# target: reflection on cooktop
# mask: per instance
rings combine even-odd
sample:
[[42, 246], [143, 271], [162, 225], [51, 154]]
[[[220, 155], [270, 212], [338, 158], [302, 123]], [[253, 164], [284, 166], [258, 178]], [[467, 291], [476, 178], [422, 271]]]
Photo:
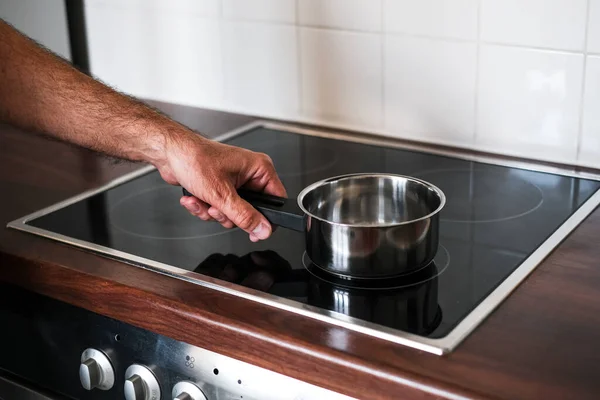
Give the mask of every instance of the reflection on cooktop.
[[289, 263], [275, 252], [268, 250], [251, 252], [240, 257], [234, 254], [213, 254], [199, 264], [194, 272], [276, 295], [301, 300], [305, 304], [417, 334], [428, 334], [434, 331], [441, 323], [442, 311], [437, 301], [438, 291], [438, 277], [448, 265], [447, 252], [442, 252], [441, 261], [447, 263], [439, 269], [435, 261], [421, 269], [405, 276], [393, 280], [394, 287], [386, 287], [386, 281], [390, 279], [373, 279], [368, 284], [362, 280], [359, 284], [363, 287], [352, 287], [346, 282], [339, 284], [323, 279], [323, 272], [315, 272], [309, 262], [304, 269], [293, 269]]
[[255, 289], [265, 291], [269, 291], [272, 285], [285, 278], [289, 278], [289, 275], [292, 271], [291, 264], [274, 251], [270, 250], [256, 251], [240, 256], [233, 254], [221, 255], [223, 254], [212, 254], [200, 263], [193, 271], [201, 274]]
[[414, 271], [393, 277], [377, 278], [347, 277], [328, 272], [316, 264], [312, 262], [305, 251], [302, 257], [302, 264], [306, 270], [316, 278], [323, 280], [333, 285], [354, 289], [371, 290], [399, 289], [421, 284], [430, 279], [436, 278], [443, 273], [450, 264], [450, 255], [447, 249], [443, 245], [439, 245], [437, 254], [432, 262]]

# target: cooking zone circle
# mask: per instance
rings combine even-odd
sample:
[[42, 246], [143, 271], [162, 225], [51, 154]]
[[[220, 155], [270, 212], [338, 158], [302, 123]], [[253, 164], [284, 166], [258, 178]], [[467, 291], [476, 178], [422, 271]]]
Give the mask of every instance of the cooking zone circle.
[[396, 289], [418, 285], [422, 284], [441, 275], [450, 264], [450, 255], [447, 249], [441, 244], [433, 261], [418, 270], [394, 277], [388, 278], [360, 278], [339, 276], [324, 270], [312, 261], [306, 252], [303, 253], [302, 260], [303, 265], [308, 272], [317, 278], [325, 281], [333, 285], [343, 287], [355, 289], [368, 289], [372, 290], [383, 289]]
[[440, 221], [467, 223], [481, 223], [500, 222], [524, 216], [538, 209], [543, 203], [543, 191], [536, 185], [516, 176], [488, 170], [448, 169], [446, 170], [438, 170], [424, 171], [413, 175], [420, 178], [425, 179], [438, 187], [446, 194], [446, 206], [440, 216]]
[[196, 217], [192, 217], [186, 209], [180, 205], [180, 188], [173, 186], [158, 186], [127, 196], [119, 201], [109, 210], [109, 219], [112, 226], [117, 229], [128, 234], [149, 239], [172, 240], [204, 238], [229, 233], [240, 228], [227, 229], [215, 222], [205, 222]]

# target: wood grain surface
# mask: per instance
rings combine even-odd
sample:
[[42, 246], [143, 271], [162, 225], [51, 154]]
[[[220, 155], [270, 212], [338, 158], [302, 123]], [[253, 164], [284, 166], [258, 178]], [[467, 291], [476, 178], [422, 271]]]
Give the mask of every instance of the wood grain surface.
[[[451, 354], [440, 357], [380, 340], [267, 306], [214, 291], [180, 280], [160, 275], [29, 234], [4, 228], [7, 222], [91, 188], [142, 166], [125, 163], [117, 163], [93, 153], [5, 126], [0, 126], [0, 280], [19, 286], [164, 335], [362, 399], [449, 398], [524, 399], [591, 399], [600, 397], [600, 263], [600, 213], [596, 211], [512, 293], [510, 297]], [[220, 134], [252, 120], [247, 117], [158, 103], [152, 103], [179, 120], [208, 135]]]

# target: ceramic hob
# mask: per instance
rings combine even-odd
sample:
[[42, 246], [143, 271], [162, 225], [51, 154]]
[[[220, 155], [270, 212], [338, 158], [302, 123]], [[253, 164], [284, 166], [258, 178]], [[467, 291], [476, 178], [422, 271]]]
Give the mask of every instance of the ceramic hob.
[[344, 280], [325, 273], [306, 257], [303, 233], [280, 228], [266, 241], [252, 243], [245, 232], [238, 229], [226, 229], [214, 222], [206, 222], [191, 216], [179, 204], [182, 188], [166, 184], [155, 169], [148, 167], [103, 186], [13, 222], [9, 226], [85, 249], [138, 266], [222, 291], [371, 335], [437, 354], [450, 352], [491, 313], [512, 291], [600, 202], [598, 178], [529, 164], [511, 164], [490, 158], [465, 158], [449, 152], [434, 152], [418, 147], [403, 147], [390, 139], [357, 137], [302, 129], [294, 126], [256, 122], [222, 136], [218, 140], [268, 154], [272, 159], [290, 197], [295, 197], [303, 188], [320, 179], [348, 173], [378, 172], [408, 175], [423, 179], [439, 187], [446, 194], [447, 202], [440, 215], [440, 244], [433, 263], [412, 273], [387, 280]]

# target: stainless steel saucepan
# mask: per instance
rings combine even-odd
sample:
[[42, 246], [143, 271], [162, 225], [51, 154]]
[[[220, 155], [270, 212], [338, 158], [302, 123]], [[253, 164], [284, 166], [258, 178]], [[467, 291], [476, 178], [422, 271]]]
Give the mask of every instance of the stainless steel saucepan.
[[[264, 215], [271, 224], [286, 228], [304, 232], [307, 256], [320, 268], [342, 277], [381, 278], [400, 275], [422, 267], [432, 261], [438, 249], [439, 214], [446, 202], [444, 193], [437, 187], [423, 180], [401, 175], [368, 173], [332, 177], [314, 183], [302, 190], [295, 201], [240, 189], [237, 193]], [[190, 195], [185, 189], [183, 194]]]

